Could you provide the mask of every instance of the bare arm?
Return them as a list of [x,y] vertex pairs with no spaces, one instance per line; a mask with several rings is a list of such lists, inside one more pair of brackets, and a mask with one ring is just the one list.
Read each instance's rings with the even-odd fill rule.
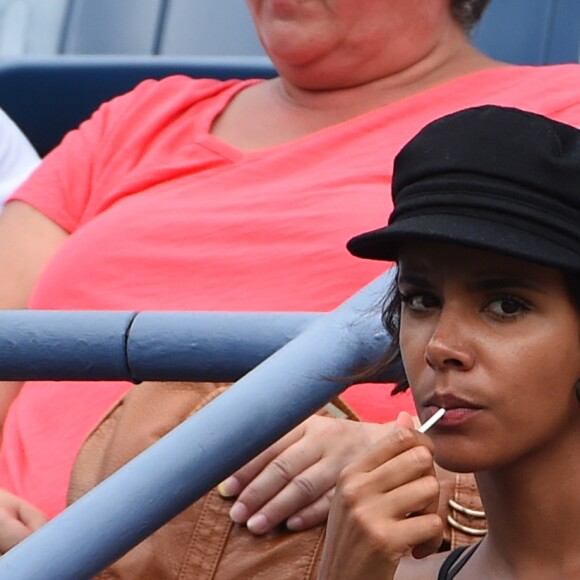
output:
[[[69,235],[61,228],[38,211],[23,202],[14,201],[7,204],[0,216],[0,270],[1,274],[0,295],[0,309],[23,309],[27,307],[30,296],[42,269],[55,252]],[[18,393],[21,384],[12,382],[1,382],[0,387],[0,426],[2,426],[10,405]]]
[[[43,268],[67,237],[67,232],[36,210],[22,202],[15,201],[8,204],[0,215],[0,309],[25,309],[37,280]],[[32,505],[16,496],[0,489],[0,555],[3,554],[46,522],[46,517]],[[19,391],[21,384],[14,382],[0,382],[0,428],[2,428],[9,408]]]

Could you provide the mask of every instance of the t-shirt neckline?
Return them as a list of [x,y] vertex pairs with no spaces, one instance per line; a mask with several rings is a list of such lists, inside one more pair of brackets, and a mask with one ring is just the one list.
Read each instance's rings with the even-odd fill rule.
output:
[[451,86],[459,89],[462,85],[474,82],[483,82],[480,78],[490,75],[496,75],[500,71],[505,71],[509,74],[515,67],[519,70],[534,68],[530,66],[520,66],[508,64],[479,70],[433,86],[425,90],[363,113],[354,117],[280,144],[255,150],[243,151],[211,133],[212,126],[219,115],[240,92],[256,84],[267,81],[260,79],[253,79],[240,82],[232,86],[228,92],[227,98],[208,118],[204,132],[196,139],[197,143],[232,161],[259,159],[278,151],[290,150],[296,147],[301,147],[309,141],[316,141],[324,138],[333,132],[340,133],[347,127],[369,123],[375,124],[377,115],[386,117],[399,115],[403,113],[404,109],[415,106],[422,101],[429,102],[437,98],[437,93],[441,92],[448,93]]

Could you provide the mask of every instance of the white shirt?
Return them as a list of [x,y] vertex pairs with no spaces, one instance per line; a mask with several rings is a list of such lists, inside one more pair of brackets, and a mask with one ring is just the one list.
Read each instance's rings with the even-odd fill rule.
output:
[[41,160],[31,144],[14,122],[0,108],[0,211],[6,199],[28,176],[37,166]]

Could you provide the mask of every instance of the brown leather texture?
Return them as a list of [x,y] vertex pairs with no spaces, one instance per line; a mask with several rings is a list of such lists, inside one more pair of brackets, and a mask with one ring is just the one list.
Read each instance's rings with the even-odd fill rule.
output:
[[461,546],[473,544],[481,540],[482,535],[475,535],[468,530],[476,530],[483,535],[487,530],[487,520],[484,514],[484,510],[474,476],[469,474],[456,474],[455,490],[453,498],[460,506],[476,512],[480,512],[481,515],[470,515],[451,507],[449,509],[453,520],[465,529],[451,525],[449,526],[451,542],[451,549]]
[[[174,579],[218,580],[275,579],[310,580],[316,578],[324,537],[325,527],[321,526],[299,533],[291,533],[282,528],[265,536],[255,537],[243,526],[232,524],[228,514],[231,503],[213,490],[160,529],[108,569],[97,576],[100,580],[113,579],[165,580]],[[88,438],[78,454],[72,473],[68,496],[69,503],[74,501],[226,389],[229,385],[210,383],[144,383],[137,386],[110,411]]]

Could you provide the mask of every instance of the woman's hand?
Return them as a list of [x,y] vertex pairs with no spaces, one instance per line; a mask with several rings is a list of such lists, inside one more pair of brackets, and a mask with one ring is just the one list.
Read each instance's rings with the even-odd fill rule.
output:
[[37,509],[29,503],[14,495],[4,490],[0,490],[0,555],[4,554],[10,549],[30,535],[48,521],[46,517]]
[[230,497],[238,496],[229,513],[235,522],[244,523],[253,534],[264,534],[286,520],[290,530],[302,530],[318,525],[326,520],[338,476],[342,469],[361,453],[367,451],[380,438],[392,429],[392,424],[383,425],[358,422],[314,415],[305,421],[225,481],[219,488],[221,494]]
[[344,469],[341,473],[330,513],[319,579],[338,580],[368,580],[393,578],[401,558],[410,554],[420,558],[436,551],[442,541],[443,523],[437,512],[439,492],[439,484],[435,475],[431,442],[428,437],[414,430],[409,415],[402,414],[393,430],[377,443],[370,452]]

